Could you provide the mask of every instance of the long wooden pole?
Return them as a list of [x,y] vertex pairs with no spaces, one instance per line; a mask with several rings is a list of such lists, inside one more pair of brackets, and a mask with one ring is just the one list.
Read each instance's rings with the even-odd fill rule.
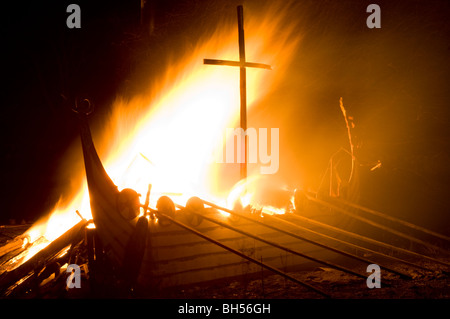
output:
[[354,238],[373,244],[396,251],[402,253],[429,260],[443,265],[450,268],[450,264],[432,257],[414,252],[397,246],[392,245],[361,235],[351,232],[323,223],[304,217],[305,216],[291,215],[296,219],[300,219],[308,223],[316,225],[348,236]]
[[247,110],[246,87],[246,69],[245,65],[246,61],[245,52],[244,22],[243,17],[243,6],[237,6],[238,28],[239,53],[240,69],[240,126],[242,130],[241,141],[241,147],[245,148],[241,154],[244,154],[244,159],[240,166],[240,176],[241,180],[247,179],[247,174],[248,142],[245,133],[247,129]]
[[202,216],[202,218],[218,225],[222,227],[230,229],[243,235],[257,240],[269,245],[301,257],[330,267],[353,275],[364,279],[368,278],[366,274],[361,274],[359,273],[333,263],[329,262],[307,255],[284,246],[271,241],[265,239],[261,237],[250,233],[238,228],[232,226],[209,217],[203,215],[197,212],[192,211],[192,213]]
[[[382,257],[388,259],[408,265],[425,271],[433,271],[430,269],[405,260],[395,257],[364,247],[321,233],[288,221],[276,216],[269,216],[268,215],[269,219],[274,219],[297,229],[308,232],[313,234],[336,242],[342,244],[360,251],[364,251],[364,252],[377,255]],[[389,271],[395,273],[399,274],[401,276],[411,278],[411,276],[386,267],[377,262],[348,253],[349,257],[370,263],[374,263],[379,264],[381,268],[384,268]],[[295,217],[299,217],[295,215],[290,215]]]
[[[262,222],[250,217],[245,216],[234,211],[219,206],[207,201],[204,201],[205,204],[210,206],[251,221],[262,225],[266,227],[282,233],[286,235],[290,236],[317,246],[354,259],[371,264],[373,262],[369,260],[332,247],[304,237],[299,235],[279,228]],[[411,278],[411,276],[402,272],[396,270],[386,266],[382,266],[379,262],[378,264],[383,268],[388,271],[396,274],[403,278]]]
[[408,222],[388,215],[381,212],[370,209],[341,199],[337,199],[338,202],[343,204],[366,212],[379,217],[398,223],[415,230],[420,231],[429,235],[431,235],[447,241],[450,241],[450,237],[444,235],[425,228]]
[[336,206],[323,200],[316,198],[307,195],[308,199],[328,208],[332,209],[335,211],[342,213],[351,217],[359,220],[365,223],[383,230],[416,243],[423,245],[426,247],[431,247],[447,255],[450,255],[450,252],[442,248],[409,235],[405,234],[401,232],[391,228],[358,215]]

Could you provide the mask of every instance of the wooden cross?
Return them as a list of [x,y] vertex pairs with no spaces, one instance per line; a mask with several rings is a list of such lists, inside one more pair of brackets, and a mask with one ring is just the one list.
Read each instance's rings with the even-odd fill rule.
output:
[[[204,64],[231,66],[240,67],[240,126],[246,133],[247,128],[246,83],[246,69],[247,67],[268,69],[271,70],[271,66],[266,64],[249,62],[246,62],[245,53],[244,28],[243,15],[243,8],[241,5],[237,7],[238,27],[239,53],[239,61],[235,61],[211,59],[204,59]],[[240,176],[241,180],[247,177],[248,140],[243,134],[244,143],[241,143],[241,146],[244,145],[244,161],[240,167]]]

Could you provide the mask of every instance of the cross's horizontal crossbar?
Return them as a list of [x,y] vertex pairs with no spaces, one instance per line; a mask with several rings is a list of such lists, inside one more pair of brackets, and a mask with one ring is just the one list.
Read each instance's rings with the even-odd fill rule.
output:
[[204,64],[217,65],[229,66],[244,67],[260,68],[265,69],[271,70],[272,69],[270,65],[259,63],[246,62],[242,63],[239,61],[220,60],[214,59],[204,59]]

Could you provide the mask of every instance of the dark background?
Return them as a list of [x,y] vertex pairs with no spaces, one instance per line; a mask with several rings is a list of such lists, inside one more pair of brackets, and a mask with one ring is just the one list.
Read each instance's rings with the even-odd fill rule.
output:
[[[314,181],[320,178],[332,153],[341,145],[347,148],[345,125],[339,109],[339,98],[343,97],[348,111],[354,116],[362,146],[358,153],[364,162],[382,160],[383,168],[364,176],[362,187],[362,203],[439,230],[448,231],[450,209],[449,128],[450,117],[449,106],[450,1],[355,1],[298,1],[284,2],[292,9],[285,23],[295,22],[302,40],[284,85],[261,103],[259,114],[280,114],[274,118],[282,123],[281,147],[288,150],[288,159],[280,159],[280,176],[297,176]],[[101,122],[107,115],[114,99],[118,94],[130,97],[141,92],[142,84],[158,77],[171,62],[169,58],[187,50],[217,27],[217,17],[228,14],[234,16],[239,1],[147,1],[144,13],[144,24],[140,25],[140,1],[45,1],[22,1],[2,7],[2,70],[1,163],[2,203],[0,217],[2,224],[12,218],[34,220],[46,213],[70,184],[70,170],[61,176],[60,162],[78,137],[77,123],[70,109],[77,98],[89,98],[96,106],[94,120]],[[381,6],[382,29],[366,28],[366,7],[373,2]],[[81,6],[81,29],[68,29],[66,7],[73,2]],[[245,10],[258,10],[265,5],[265,1],[243,1]]]

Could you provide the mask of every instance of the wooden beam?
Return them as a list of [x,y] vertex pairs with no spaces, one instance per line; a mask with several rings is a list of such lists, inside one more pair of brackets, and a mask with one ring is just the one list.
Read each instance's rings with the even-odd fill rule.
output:
[[21,279],[34,273],[35,274],[45,267],[63,249],[72,244],[80,242],[84,238],[84,234],[83,230],[87,223],[87,221],[83,220],[68,230],[58,238],[54,240],[46,247],[37,253],[27,261],[13,270],[3,274],[0,278],[0,296],[4,294]]
[[[244,132],[247,130],[247,109],[246,86],[246,68],[242,66],[240,68],[240,126]],[[238,29],[239,51],[239,60],[241,65],[244,65],[246,61],[245,54],[244,28],[243,15],[243,9],[242,5],[237,7],[238,23]],[[243,135],[244,143],[240,143],[244,148],[244,160],[240,167],[240,176],[241,180],[247,179],[247,170],[248,148],[248,140],[245,135]]]
[[271,66],[267,64],[250,62],[246,62],[242,63],[239,61],[222,60],[218,59],[204,59],[204,64],[211,65],[231,66],[238,67],[244,67],[259,68],[263,69],[272,70]]
[[[256,223],[289,236],[314,245],[334,252],[338,254],[364,262],[369,264],[374,263],[366,258],[359,257],[339,249],[334,248],[330,246],[294,233],[279,228],[269,223],[266,223],[256,219],[223,207],[217,205],[213,203],[202,200],[205,204],[236,216]],[[404,273],[383,265],[378,262],[378,264],[388,271],[396,274],[403,278],[411,279],[410,275]],[[266,218],[270,219],[272,216],[266,214]],[[285,223],[289,222],[283,221]]]

